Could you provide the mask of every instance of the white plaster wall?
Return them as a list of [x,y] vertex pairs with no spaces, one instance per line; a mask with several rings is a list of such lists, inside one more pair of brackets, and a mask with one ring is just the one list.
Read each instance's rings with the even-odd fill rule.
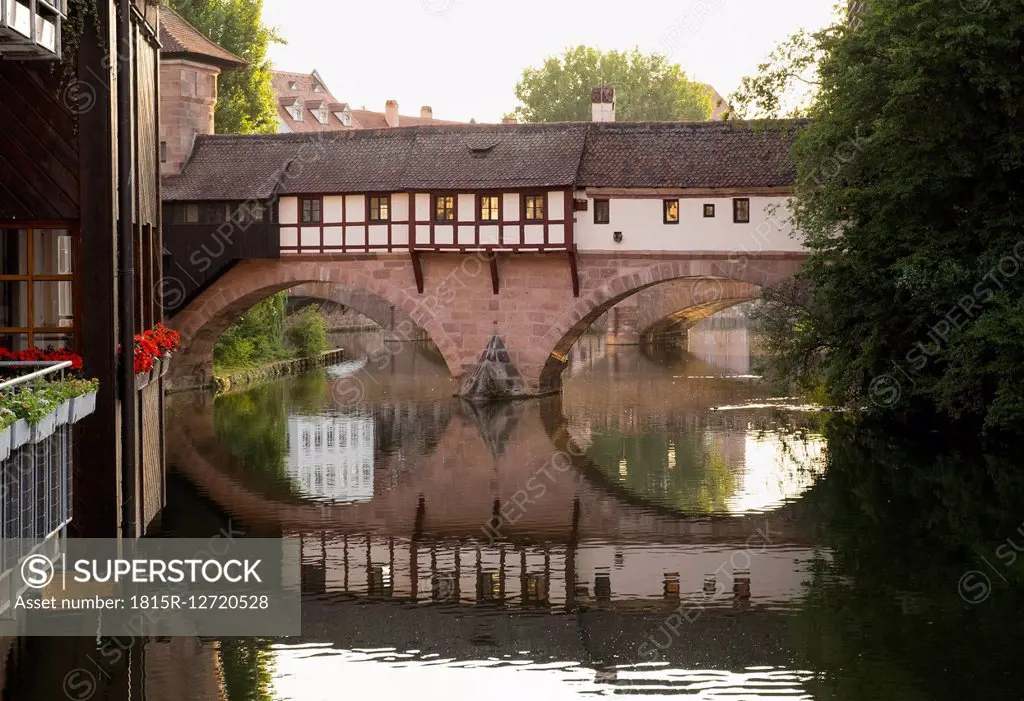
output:
[[286,224],[298,224],[298,197],[282,197],[279,201],[279,223],[283,225]]
[[391,195],[392,221],[407,221],[409,217],[409,195],[405,193],[395,193]]
[[546,214],[548,219],[555,220],[560,220],[564,219],[565,213],[565,200],[564,193],[560,191],[551,191],[547,193],[547,210]]
[[324,228],[324,243],[325,247],[330,246],[340,247],[343,243],[343,227],[332,227],[328,226]]
[[458,221],[462,222],[467,221],[474,221],[476,217],[476,195],[471,193],[469,194],[458,194],[457,204]]
[[427,221],[431,220],[433,215],[431,207],[431,202],[430,195],[426,193],[417,193],[415,196],[416,218],[419,221]]
[[301,247],[320,247],[320,227],[301,227]]
[[503,221],[519,221],[520,213],[519,197],[518,193],[503,193],[502,210]]
[[369,242],[371,246],[386,246],[388,242],[388,225],[373,225],[368,227],[369,231]]
[[565,229],[564,225],[558,224],[551,224],[549,227],[548,236],[550,244],[565,244]]
[[345,216],[347,222],[362,222],[366,220],[366,205],[365,196],[361,195],[347,195],[345,198]]
[[367,227],[363,226],[348,226],[345,231],[345,244],[348,246],[361,246],[366,243]]
[[392,243],[394,246],[405,245],[409,244],[409,226],[404,224],[394,224],[392,227]]
[[340,196],[325,196],[323,199],[323,219],[324,223],[339,223],[343,222],[343,202],[344,198]]
[[294,247],[298,245],[298,235],[297,228],[293,227],[281,227],[280,232],[280,245],[283,247]]
[[[804,251],[799,241],[791,237],[792,229],[784,197],[750,197],[750,223],[733,223],[733,198],[710,198],[680,198],[680,222],[676,224],[663,224],[662,199],[639,199],[609,198],[610,224],[593,224],[594,202],[589,201],[588,212],[576,212],[575,240],[580,250],[636,250],[721,251],[750,253],[774,251]],[[715,218],[703,218],[703,204],[715,204],[716,214]],[[614,243],[612,234],[617,231],[623,232],[623,243]],[[772,204],[779,207],[773,212],[767,211]]]

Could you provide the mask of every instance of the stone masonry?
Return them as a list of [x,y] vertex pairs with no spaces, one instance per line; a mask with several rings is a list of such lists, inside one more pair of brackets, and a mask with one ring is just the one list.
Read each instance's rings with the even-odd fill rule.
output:
[[496,332],[505,342],[511,361],[524,379],[526,396],[559,391],[568,351],[591,323],[625,298],[657,284],[683,279],[733,280],[759,287],[776,283],[796,273],[805,255],[784,253],[730,254],[660,253],[611,254],[603,253],[579,254],[579,297],[574,296],[567,256],[554,254],[499,255],[500,291],[494,295],[488,261],[482,254],[423,254],[424,293],[418,293],[409,255],[366,254],[241,261],[173,318],[171,325],[182,333],[182,351],[170,373],[173,388],[203,385],[211,378],[213,346],[226,328],[244,311],[271,293],[308,283],[323,283],[366,292],[381,298],[409,317],[394,326],[397,333],[422,328],[436,345],[455,378],[474,370],[483,351]]

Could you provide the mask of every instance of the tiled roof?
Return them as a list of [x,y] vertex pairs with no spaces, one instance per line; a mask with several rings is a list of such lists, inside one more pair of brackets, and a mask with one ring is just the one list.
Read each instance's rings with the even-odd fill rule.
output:
[[255,136],[199,136],[192,155],[180,175],[163,180],[163,195],[166,200],[239,200],[268,197],[275,191],[289,194],[421,190],[548,187],[691,188],[760,188],[792,185],[796,174],[788,152],[798,128],[805,122],[785,121],[755,125],[734,122],[666,123],[566,123],[560,124],[427,126],[373,130],[353,130],[316,134],[286,134]]
[[246,61],[215,43],[190,24],[167,5],[160,7],[160,27],[159,36],[162,56],[169,58],[178,57],[191,58],[223,68],[237,68],[247,65]]
[[[381,129],[388,128],[385,113],[366,110],[352,110],[353,126],[358,129]],[[459,122],[434,119],[435,118],[426,119],[417,116],[399,115],[399,127],[433,125],[441,126],[463,124]]]
[[[318,106],[320,102],[336,103],[337,99],[331,93],[326,84],[315,71],[307,74],[278,71],[272,71],[272,88],[279,101],[278,115],[292,133],[308,133],[338,130],[344,128],[337,116],[328,113],[327,124],[321,123],[310,111],[310,107]],[[301,121],[295,119],[285,107],[294,105],[299,98],[303,103],[303,117]],[[314,90],[314,85],[319,85],[320,90]]]
[[791,185],[795,179],[795,167],[789,155],[789,149],[802,121],[781,120],[756,124],[743,122],[627,123],[595,123],[590,125],[578,180],[581,187],[692,188],[774,187]]

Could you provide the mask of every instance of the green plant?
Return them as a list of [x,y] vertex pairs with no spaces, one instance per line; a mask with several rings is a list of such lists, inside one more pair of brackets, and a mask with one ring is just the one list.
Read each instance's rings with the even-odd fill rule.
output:
[[306,307],[288,319],[286,334],[289,342],[301,357],[308,358],[316,357],[328,349],[327,334],[327,327],[319,308],[311,305]]
[[7,394],[0,394],[0,431],[21,418],[34,425],[54,411],[61,404],[71,399],[85,395],[98,390],[99,382],[95,379],[70,379],[50,382],[42,382],[22,388]]

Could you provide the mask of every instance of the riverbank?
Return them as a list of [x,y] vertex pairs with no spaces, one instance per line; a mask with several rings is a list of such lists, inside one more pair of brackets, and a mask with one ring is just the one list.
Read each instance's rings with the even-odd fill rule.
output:
[[212,382],[213,388],[217,394],[238,391],[285,376],[300,374],[316,368],[338,363],[344,361],[344,349],[337,348],[312,357],[291,359],[273,362],[250,368],[242,368],[219,371],[215,369]]

